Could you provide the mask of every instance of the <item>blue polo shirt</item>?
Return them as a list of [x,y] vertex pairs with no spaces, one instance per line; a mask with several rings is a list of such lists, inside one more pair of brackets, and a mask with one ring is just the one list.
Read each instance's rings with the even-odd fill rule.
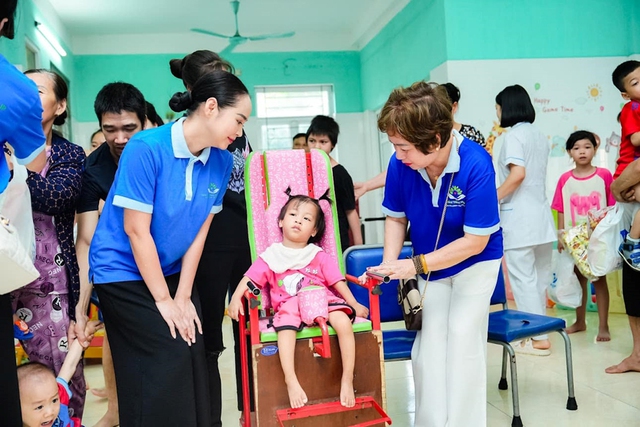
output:
[[232,171],[233,157],[228,151],[215,148],[205,148],[198,157],[191,154],[184,139],[183,118],[176,122],[137,133],[128,143],[120,159],[115,179],[108,196],[92,241],[89,254],[90,276],[94,284],[143,280],[134,259],[129,239],[124,230],[124,208],[152,214],[150,230],[155,242],[164,276],[180,272],[182,258],[192,243],[209,214],[214,214],[221,211],[223,198]]
[[[432,272],[431,279],[436,280],[452,276],[472,265],[482,261],[500,259],[503,254],[502,239],[494,168],[489,154],[479,145],[463,137],[459,133],[454,131],[453,147],[449,156],[448,163],[433,189],[425,170],[416,171],[406,166],[393,155],[388,168],[382,212],[391,217],[407,217],[411,227],[411,239],[415,254],[425,254],[433,252],[445,201],[448,205],[438,247],[438,249],[462,237],[467,233],[477,235],[490,235],[489,241],[483,252],[446,269]],[[447,194],[451,177],[455,173],[449,194]],[[459,151],[455,149],[458,141]]]
[[[34,82],[28,78],[0,54],[0,148],[6,141],[13,147],[15,156],[19,164],[26,165],[33,161],[45,147],[45,137],[43,133],[41,121],[43,112],[37,88]],[[0,151],[0,194],[4,191],[10,179],[10,171],[4,155]]]

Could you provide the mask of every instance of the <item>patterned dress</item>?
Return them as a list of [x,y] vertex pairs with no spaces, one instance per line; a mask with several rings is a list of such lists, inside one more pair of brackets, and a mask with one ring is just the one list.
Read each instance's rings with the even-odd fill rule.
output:
[[[37,361],[51,368],[57,375],[68,351],[67,333],[69,325],[75,314],[74,310],[79,292],[79,279],[73,232],[76,203],[80,192],[85,153],[81,148],[54,133],[51,146],[47,151],[48,162],[41,173],[30,172],[27,181],[31,195],[36,243],[36,258],[34,263],[41,276],[33,282],[13,292],[11,296],[14,311],[28,326],[34,337],[22,343],[30,361]],[[71,381],[72,396],[70,404],[70,415],[81,418],[83,410],[86,388],[81,361]]]
[[477,130],[477,129],[470,125],[462,124],[459,133],[465,137],[473,141],[478,143],[480,146],[485,147],[486,143],[485,139],[481,132]]

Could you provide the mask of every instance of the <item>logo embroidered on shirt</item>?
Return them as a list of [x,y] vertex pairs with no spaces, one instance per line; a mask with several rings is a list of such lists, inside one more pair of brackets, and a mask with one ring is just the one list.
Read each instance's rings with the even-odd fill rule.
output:
[[216,183],[210,183],[209,185],[208,192],[209,194],[214,195],[218,193],[219,192],[219,188],[214,184]]
[[448,206],[453,207],[464,207],[466,204],[464,200],[466,196],[459,187],[454,185],[450,188],[448,196]]

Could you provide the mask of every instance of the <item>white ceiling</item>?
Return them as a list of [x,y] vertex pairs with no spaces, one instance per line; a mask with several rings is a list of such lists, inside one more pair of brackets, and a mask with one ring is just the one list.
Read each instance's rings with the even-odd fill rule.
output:
[[[227,45],[226,40],[190,32],[190,28],[200,28],[233,36],[235,29],[234,17],[229,0],[48,0],[63,26],[75,54],[155,53],[185,51],[201,48],[221,50]],[[285,39],[249,42],[236,48],[235,52],[345,50],[358,50],[365,46],[410,0],[241,0],[238,17],[240,34],[246,36],[295,31],[295,36]],[[47,0],[36,0],[37,5]]]

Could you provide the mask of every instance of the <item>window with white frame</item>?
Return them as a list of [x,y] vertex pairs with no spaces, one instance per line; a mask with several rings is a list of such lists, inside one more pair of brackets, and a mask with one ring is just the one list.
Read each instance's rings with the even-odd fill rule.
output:
[[324,115],[333,116],[335,112],[335,105],[333,85],[327,84],[314,85],[262,86],[255,86],[256,96],[257,118],[260,126],[262,146],[262,150],[287,149],[292,148],[292,138],[298,133],[306,133],[311,120],[317,115]]
[[39,50],[37,46],[27,38],[25,38],[26,67],[26,70],[36,69],[39,68]]

